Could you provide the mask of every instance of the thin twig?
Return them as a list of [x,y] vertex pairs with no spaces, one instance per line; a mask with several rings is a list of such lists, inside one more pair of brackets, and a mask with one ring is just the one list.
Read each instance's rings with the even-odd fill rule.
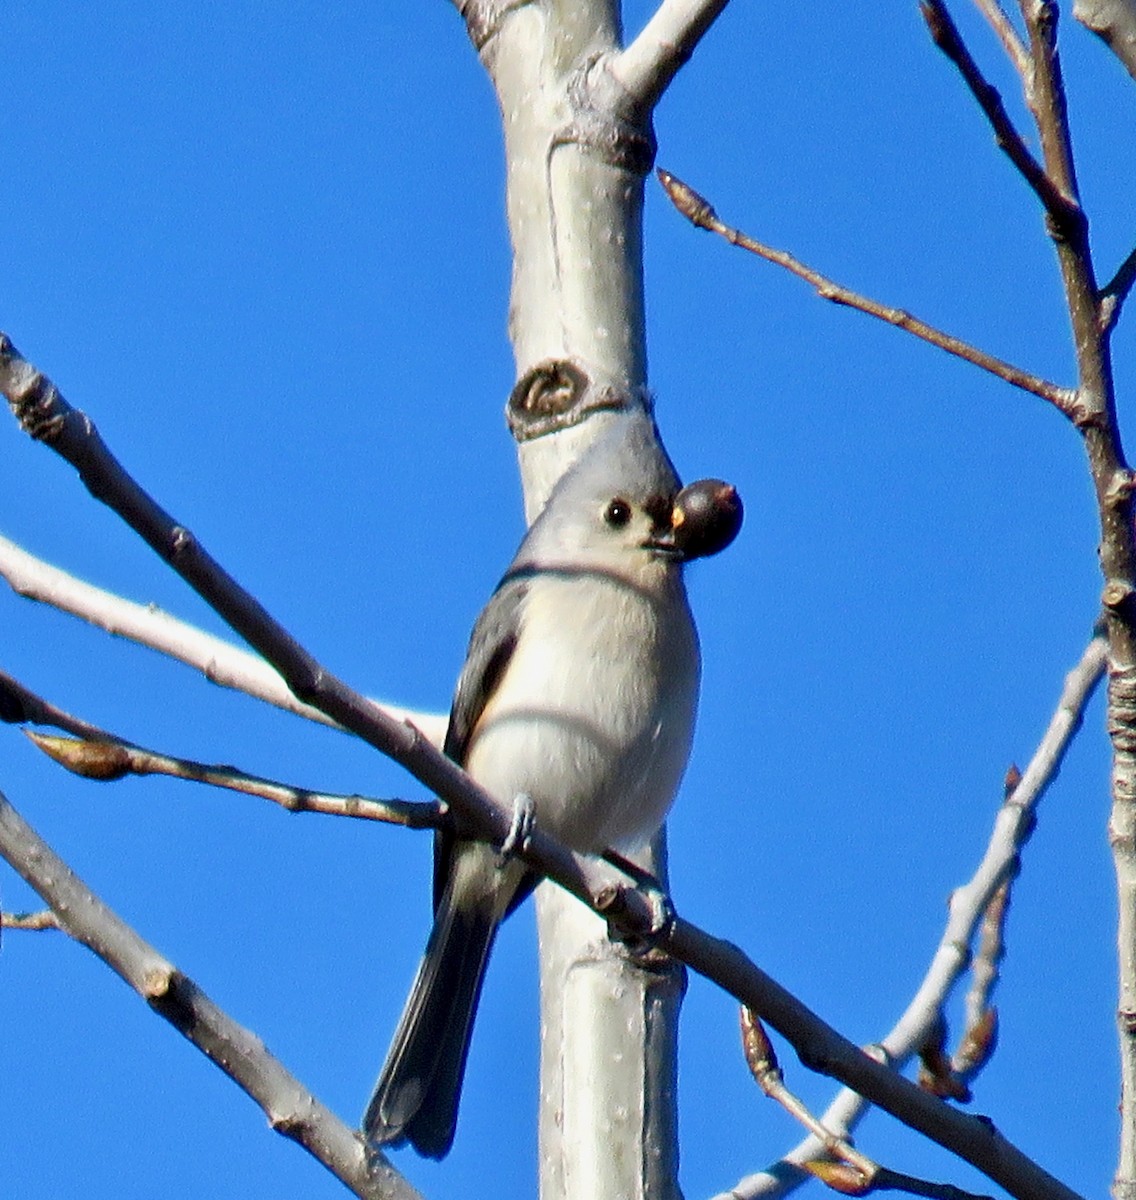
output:
[[[847,1140],[830,1132],[786,1086],[774,1049],[757,1016],[752,1010],[744,1006],[739,1011],[744,1056],[751,1073],[763,1092],[778,1103],[816,1138],[826,1154],[851,1168],[856,1177],[857,1194],[870,1189],[879,1168],[877,1164],[853,1148]],[[815,1163],[808,1168],[815,1174],[820,1174],[814,1167],[821,1164]]]
[[669,197],[681,213],[697,226],[718,234],[731,243],[782,267],[811,285],[823,299],[852,308],[884,321],[988,371],[1013,385],[1047,400],[1072,420],[1078,419],[1077,393],[1033,375],[935,328],[903,310],[887,306],[848,290],[800,262],[789,253],[769,247],[721,221],[714,209],[705,198],[669,172],[659,169],[657,174]]
[[1008,157],[1037,196],[1057,228],[1065,230],[1084,224],[1084,216],[1074,192],[1063,190],[1030,151],[1008,115],[998,91],[985,79],[962,39],[944,3],[940,0],[921,0],[920,7],[933,41],[955,65],[992,126],[997,144]]
[[798,1097],[787,1088],[774,1049],[759,1020],[751,1010],[743,1006],[739,1011],[744,1055],[752,1075],[765,1094],[778,1103],[795,1119],[808,1129],[827,1157],[814,1159],[804,1164],[809,1173],[842,1194],[860,1197],[882,1190],[899,1190],[938,1200],[991,1200],[961,1190],[952,1185],[936,1183],[894,1171],[877,1163],[825,1127]]
[[979,929],[978,946],[971,967],[971,983],[965,999],[967,1024],[963,1039],[953,1059],[954,1070],[965,1079],[971,1079],[982,1069],[992,1053],[997,1040],[997,1013],[990,1003],[992,992],[998,981],[1000,964],[1004,954],[1005,925],[1010,906],[1011,877],[1006,879],[994,893],[984,910]]
[[1024,82],[1028,76],[1030,69],[1030,61],[1027,49],[998,0],[975,0],[976,5],[996,34],[1017,72]]
[[[879,1055],[899,1070],[926,1042],[928,1033],[940,1018],[950,992],[968,965],[967,949],[997,892],[1014,871],[1019,852],[1034,823],[1037,804],[1059,770],[1070,742],[1082,723],[1084,710],[1104,675],[1107,652],[1107,639],[1099,634],[1090,641],[1076,666],[1069,672],[1051,720],[1026,769],[996,817],[984,856],[971,880],[952,894],[947,924],[923,981],[900,1019],[879,1045]],[[716,1200],[777,1200],[808,1179],[801,1166],[823,1150],[815,1139],[808,1138],[765,1171],[744,1178]],[[864,1118],[869,1107],[862,1095],[846,1087],[835,1097],[821,1118],[824,1128],[844,1136]]]
[[50,906],[63,929],[109,964],[157,1012],[261,1105],[273,1130],[297,1142],[363,1200],[421,1200],[418,1194],[379,1151],[365,1150],[360,1137],[321,1103],[267,1051],[260,1039],[234,1021],[186,977],[101,902],[0,794],[0,854]]
[[950,1139],[948,1147],[1020,1200],[1034,1200],[1061,1195],[1070,1200],[1075,1193],[1009,1144],[988,1119],[965,1114],[917,1088],[894,1070],[847,1041],[755,966],[735,945],[712,937],[676,916],[671,933],[662,944],[667,951],[760,1014],[761,1019],[789,1040],[809,1065],[844,1079],[850,1088],[942,1145],[944,1136]]
[[698,43],[725,7],[727,0],[663,0],[637,37],[620,53],[609,62],[609,71],[638,102],[649,109],[655,105],[677,72],[691,56]]
[[5,672],[0,672],[0,721],[15,724],[29,723],[63,730],[80,738],[113,741],[120,740],[96,725],[76,717],[53,705]]
[[957,1076],[947,1049],[948,1026],[944,1015],[940,1010],[934,1023],[917,1051],[920,1062],[918,1077],[919,1085],[935,1096],[964,1103],[971,1099],[971,1094],[966,1082]]
[[53,910],[47,909],[34,912],[16,913],[0,912],[0,928],[27,931],[63,930],[59,918]]
[[1136,281],[1136,248],[1133,248],[1113,277],[1103,288],[1100,295],[1100,313],[1099,320],[1102,333],[1107,335],[1115,328],[1122,308]]
[[874,1191],[897,1190],[914,1195],[926,1197],[930,1200],[992,1200],[987,1196],[974,1194],[949,1184],[943,1184],[925,1180],[880,1166],[873,1182]]
[[[32,555],[8,539],[0,535],[0,574],[18,595],[65,611],[115,636],[125,638],[163,654],[197,670],[213,683],[244,693],[309,720],[335,725],[325,714],[297,700],[276,671],[259,656],[171,616],[154,605],[141,605],[92,585]],[[446,715],[402,708],[383,701],[375,700],[394,720],[413,722],[432,743],[441,746],[447,721]]]
[[[434,794],[446,801],[463,824],[486,840],[501,844],[512,826],[512,811],[484,790],[410,726],[396,722],[324,668],[203,550],[190,533],[159,508],[108,451],[88,417],[69,406],[52,383],[21,358],[7,338],[0,334],[0,384],[23,428],[74,465],[91,493],[121,516],[243,637],[275,667],[300,699],[317,707],[346,728],[405,767]],[[626,938],[650,939],[754,1010],[797,1047],[807,1061],[851,1087],[894,1116],[971,1163],[1020,1200],[1077,1200],[1077,1194],[1047,1173],[985,1121],[951,1109],[860,1050],[754,965],[742,952],[677,916],[660,932],[657,901],[596,860],[571,852],[537,826],[517,852],[526,862],[580,898]]]
[[[1067,115],[1066,99],[1057,44],[1058,8],[1051,0],[1019,0],[1029,39],[1031,69],[1025,95],[1040,138],[1046,176],[1064,197],[1076,202],[1079,194]],[[1087,224],[1077,202],[1080,219],[1067,227],[1059,213],[1052,212],[1060,238],[1069,238],[1077,229],[1084,231]]]
[[412,829],[439,829],[449,823],[444,809],[436,802],[420,802],[392,799],[382,800],[355,795],[331,794],[309,790],[247,774],[232,766],[210,765],[170,756],[136,746],[119,740],[73,739],[25,731],[38,748],[66,769],[85,778],[101,781],[114,781],[129,774],[142,775],[161,774],[267,799],[290,812],[307,812],[389,823]]

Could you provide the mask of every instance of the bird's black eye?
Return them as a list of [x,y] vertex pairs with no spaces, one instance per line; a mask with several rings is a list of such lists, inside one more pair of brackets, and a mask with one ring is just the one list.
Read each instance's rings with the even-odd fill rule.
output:
[[631,506],[626,500],[617,497],[610,501],[605,510],[604,519],[607,524],[614,528],[620,528],[626,525],[630,521],[632,514]]

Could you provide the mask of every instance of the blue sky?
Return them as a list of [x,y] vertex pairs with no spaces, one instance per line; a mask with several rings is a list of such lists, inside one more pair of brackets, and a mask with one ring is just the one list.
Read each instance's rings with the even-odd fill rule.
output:
[[[513,452],[500,412],[513,378],[505,327],[509,268],[497,109],[458,16],[448,4],[318,6],[65,4],[5,5],[1,328],[94,419],[123,461],[318,657],[363,690],[414,705],[446,708],[470,626],[523,531]],[[683,476],[733,479],[747,501],[747,526],[730,551],[690,572],[706,665],[696,750],[670,826],[675,903],[686,916],[735,941],[853,1040],[878,1038],[905,1006],[941,933],[947,895],[978,863],[1010,761],[1026,762],[1090,630],[1099,597],[1094,509],[1077,435],[1046,405],[867,318],[822,304],[800,283],[685,225],[651,182],[646,211],[649,356],[664,439]],[[1030,369],[1071,383],[1072,357],[1055,264],[1033,198],[1001,156],[955,73],[930,45],[914,5],[755,6],[738,0],[676,81],[658,112],[659,162],[708,195],[724,217],[857,288],[905,308]],[[428,837],[316,817],[165,780],[96,785],[63,777],[13,729],[0,730],[0,787],[89,884],[349,1120],[365,1103],[428,930]],[[56,935],[7,935],[0,953],[1,1194],[25,1197],[337,1197],[341,1186],[266,1127],[259,1111],[87,952]],[[1015,895],[999,1003],[1002,1044],[976,1089],[975,1108],[1086,1195],[1105,1189],[1115,1160],[1114,893],[1106,835],[1108,766],[1099,698],[1043,811]],[[366,748],[213,687],[190,671],[1,592],[3,667],[58,704],[144,744],[325,789],[420,796],[418,785]],[[426,1194],[532,1194],[537,1029],[532,917],[526,910],[502,932],[478,1021],[456,1147],[442,1165],[396,1159]],[[219,622],[54,457],[0,424],[0,530],[58,566],[220,632]],[[733,1002],[693,979],[681,1024],[682,1187],[692,1199],[722,1190],[796,1142],[794,1127],[757,1094],[740,1059]],[[1081,179],[1103,278],[1132,247],[1136,161],[1128,151],[1136,90],[1107,52],[1069,20],[1063,37]],[[889,1166],[989,1191],[982,1179],[878,1115],[860,1145]],[[960,3],[958,22],[1019,120],[1019,93],[992,37]],[[1115,343],[1122,412],[1132,382],[1131,313]],[[831,1092],[783,1051],[792,1085],[819,1106]],[[3,907],[30,907],[31,896],[6,867],[0,874]],[[629,30],[652,8],[628,5]]]

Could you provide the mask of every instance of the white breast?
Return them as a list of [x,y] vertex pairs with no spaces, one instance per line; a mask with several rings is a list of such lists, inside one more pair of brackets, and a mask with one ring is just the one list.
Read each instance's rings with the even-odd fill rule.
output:
[[662,592],[642,590],[610,576],[553,574],[535,577],[525,601],[518,644],[505,673],[475,729],[465,763],[470,774],[507,805],[523,792],[534,800],[537,823],[580,851],[598,851],[609,845],[629,851],[650,838],[664,819],[684,770],[693,733],[700,667],[697,640],[680,576],[674,571]]

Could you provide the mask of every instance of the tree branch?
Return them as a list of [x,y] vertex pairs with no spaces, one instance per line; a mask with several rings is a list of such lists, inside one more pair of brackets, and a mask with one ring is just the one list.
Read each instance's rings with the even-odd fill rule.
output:
[[1100,322],[1102,333],[1107,335],[1115,328],[1122,307],[1136,281],[1136,248],[1133,248],[1113,277],[1101,291],[1100,304]]
[[1030,70],[1030,62],[1028,51],[998,0],[975,0],[976,4],[1000,40],[1007,55],[1024,82]]
[[79,740],[30,732],[26,734],[37,747],[64,768],[82,777],[105,782],[120,779],[129,774],[142,775],[160,774],[267,799],[290,812],[311,812],[395,824],[410,829],[438,829],[449,824],[445,811],[437,802],[417,802],[393,799],[383,800],[355,795],[331,794],[309,790],[247,774],[231,766],[211,765],[161,754],[118,740]]
[[148,1004],[217,1065],[262,1107],[273,1130],[297,1142],[363,1200],[421,1200],[419,1195],[380,1152],[365,1150],[359,1136],[322,1104],[267,1051],[260,1039],[232,1019],[96,897],[0,794],[0,853],[50,906],[62,928],[111,966]]
[[100,727],[62,711],[4,672],[0,672],[0,720],[10,723],[47,726],[71,732],[76,738],[62,738],[25,731],[34,744],[61,766],[79,776],[98,781],[113,781],[128,775],[161,774],[265,798],[291,812],[312,812],[390,823],[413,829],[439,829],[450,824],[446,810],[435,801],[382,800],[355,795],[349,796],[312,791],[247,774],[232,766],[209,765],[144,749]]
[[920,7],[933,41],[957,67],[994,130],[996,143],[1007,155],[1044,206],[1055,227],[1063,231],[1084,224],[1084,215],[1076,198],[1075,190],[1067,190],[1047,172],[1031,153],[1007,114],[999,92],[985,79],[963,41],[944,3],[940,0],[921,0]]
[[0,721],[15,724],[29,723],[61,729],[80,738],[107,741],[120,741],[98,726],[71,715],[51,704],[6,673],[0,671]]
[[[867,1192],[879,1170],[878,1166],[854,1148],[847,1140],[828,1131],[806,1106],[786,1085],[775,1051],[756,1015],[744,1005],[739,1012],[744,1056],[752,1076],[765,1095],[777,1102],[819,1142],[825,1155],[854,1171],[856,1195]],[[811,1174],[824,1176],[810,1166]]]
[[845,288],[803,264],[786,252],[771,248],[721,221],[714,209],[706,199],[672,174],[661,169],[656,172],[669,197],[681,213],[695,225],[721,236],[731,243],[783,268],[812,285],[821,298],[849,307],[884,321],[960,358],[984,369],[1011,384],[1046,400],[1075,422],[1079,412],[1076,393],[1026,372],[931,326],[904,310],[882,305]]
[[728,0],[663,0],[640,33],[624,50],[613,57],[607,65],[610,72],[639,104],[649,109],[654,107],[673,78],[692,55],[698,43],[725,7]]
[[0,913],[0,928],[27,931],[63,930],[58,917],[50,908],[42,911],[23,913]]
[[[1004,800],[996,819],[982,860],[969,882],[952,892],[947,923],[926,975],[904,1014],[879,1044],[884,1058],[899,1069],[925,1044],[929,1030],[939,1020],[952,989],[967,966],[968,950],[980,922],[985,922],[993,898],[1012,877],[1020,850],[1033,826],[1037,805],[1051,782],[1056,778],[1067,749],[1083,720],[1084,710],[1105,673],[1107,640],[1099,634],[1090,641],[1080,659],[1066,677],[1054,713],[1026,769]],[[787,1194],[809,1178],[800,1166],[824,1150],[820,1142],[807,1138],[768,1170],[745,1178],[718,1200],[773,1200]],[[868,1112],[863,1095],[846,1088],[833,1101],[821,1118],[825,1129],[845,1137]],[[979,972],[987,967],[977,963]]]
[[[1018,163],[1046,203],[1049,229],[1060,266],[1077,365],[1079,420],[1096,497],[1101,528],[1099,559],[1104,581],[1102,596],[1108,640],[1109,678],[1107,721],[1112,751],[1112,807],[1109,826],[1118,885],[1119,997],[1117,1017],[1120,1046],[1121,1086],[1120,1150],[1113,1186],[1115,1196],[1136,1196],[1136,824],[1136,538],[1133,527],[1136,478],[1127,462],[1118,421],[1109,339],[1117,308],[1132,283],[1128,277],[1136,268],[1126,262],[1103,294],[1098,290],[1086,219],[1080,204],[1057,37],[1058,8],[1051,0],[1018,0],[1028,34],[1030,67],[1026,77],[1026,99],[1038,129],[1044,165],[1042,178],[1037,176],[1033,161]],[[993,123],[998,115],[989,108],[990,96],[971,79],[983,80],[967,67],[967,56],[955,32],[953,57]],[[946,16],[939,0],[930,0],[923,11]],[[1049,181],[1061,203],[1046,198],[1043,181]],[[936,22],[949,38],[953,29],[948,18]]]
[[[431,745],[412,726],[398,724],[324,668],[199,546],[190,533],[159,508],[113,457],[86,416],[71,407],[49,381],[21,358],[6,337],[0,335],[0,383],[24,429],[75,465],[92,494],[119,514],[238,632],[274,665],[296,694],[399,763],[453,808],[456,819],[486,840],[499,843],[508,835],[512,813]],[[892,1115],[965,1159],[1021,1200],[1078,1200],[1077,1194],[1044,1171],[996,1131],[991,1122],[956,1111],[869,1056],[839,1034],[752,963],[738,948],[711,936],[678,916],[660,931],[657,902],[595,860],[571,852],[537,827],[520,852],[524,860],[577,896],[628,939],[647,939],[722,987],[790,1040],[808,1066],[840,1080]]]
[[[113,635],[147,647],[200,671],[211,682],[242,693],[309,720],[335,725],[326,715],[298,700],[274,669],[260,657],[176,618],[152,605],[138,604],[92,585],[28,553],[10,540],[0,535],[0,574],[18,595],[65,611]],[[375,700],[395,720],[412,722],[433,744],[441,746],[448,717],[444,714],[411,710]]]

